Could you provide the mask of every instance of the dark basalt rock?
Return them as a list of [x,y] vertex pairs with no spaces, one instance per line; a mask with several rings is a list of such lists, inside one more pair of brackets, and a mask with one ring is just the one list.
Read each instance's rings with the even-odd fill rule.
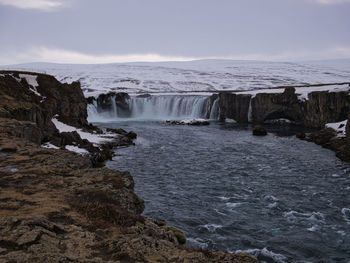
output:
[[195,120],[183,121],[185,120],[180,121],[174,120],[173,121],[169,120],[166,121],[167,124],[176,125],[184,125],[199,126],[203,126],[210,125],[210,122],[206,120],[199,120],[193,119]]
[[251,98],[251,95],[241,94],[237,94],[225,92],[221,92],[220,94],[219,92],[219,101],[220,115],[219,119],[222,121],[226,119],[226,118],[233,119],[239,123],[246,123],[248,122],[248,118],[249,106]]
[[139,98],[150,98],[151,96],[151,94],[142,94],[137,96]]
[[348,119],[346,129],[346,136],[347,140],[349,143],[350,145],[350,112],[348,115]]
[[121,116],[126,117],[130,115],[129,104],[130,97],[127,93],[123,92],[115,93],[117,92],[110,92],[105,94],[100,94],[97,98],[91,97],[88,98],[87,101],[89,104],[93,104],[95,100],[96,101],[98,110],[101,112],[110,112],[112,111],[114,107],[118,107],[118,114],[123,115]]
[[254,127],[252,131],[252,134],[256,136],[265,136],[267,135],[267,131],[266,130],[263,126],[259,125],[258,125],[254,126]]
[[315,144],[323,145],[327,143],[333,138],[336,136],[336,132],[333,129],[327,128],[320,131],[314,132],[309,134],[306,139],[307,141],[311,141],[317,143]]
[[350,110],[350,95],[348,91],[339,92],[317,91],[309,93],[308,100],[299,100],[297,96],[297,91],[292,87],[288,87],[281,93],[263,93],[263,90],[250,100],[251,95],[223,92],[219,93],[220,103],[219,102],[220,112],[220,120],[227,118],[233,119],[240,123],[248,123],[249,104],[251,103],[251,122],[256,123],[263,123],[269,120],[280,119],[287,119],[293,123],[301,125],[310,128],[315,128],[320,129],[324,127],[326,123],[337,122],[346,119]]
[[306,138],[306,134],[303,132],[298,132],[296,135],[297,138],[301,139],[305,139]]
[[123,129],[119,128],[120,129],[107,128],[106,131],[109,132],[110,132],[122,135],[127,137],[131,139],[135,139],[137,138],[137,134],[136,133],[132,131],[128,132]]
[[[7,71],[0,71],[3,76],[0,76],[0,119],[1,117],[23,121],[30,121],[26,124],[17,125],[21,128],[16,128],[9,131],[11,135],[27,139],[38,144],[46,142],[50,142],[55,146],[64,148],[67,145],[74,145],[88,150],[91,154],[91,159],[94,164],[99,164],[113,156],[112,148],[118,146],[125,146],[134,144],[132,140],[136,138],[136,134],[132,132],[122,134],[116,137],[115,140],[102,147],[96,147],[87,140],[83,140],[77,132],[67,132],[59,133],[51,119],[55,117],[60,121],[66,124],[83,130],[90,133],[101,134],[102,130],[92,125],[87,123],[87,101],[91,101],[92,98],[85,99],[78,81],[71,84],[61,83],[52,76],[43,74],[29,72]],[[28,84],[25,78],[20,78],[20,74],[32,75],[36,77],[38,85],[36,89],[39,95],[33,92],[33,87]],[[122,104],[129,98],[128,94],[124,93],[113,94],[118,102]],[[103,100],[103,96],[99,99]]]
[[[328,128],[319,131],[313,132],[304,136],[304,137],[297,137],[301,139],[316,143],[316,144],[320,145],[325,148],[329,149],[335,152],[337,157],[344,161],[350,162],[350,143],[348,131],[347,129],[346,137],[337,137],[337,133],[335,130]],[[350,120],[350,115],[347,123],[349,124]]]

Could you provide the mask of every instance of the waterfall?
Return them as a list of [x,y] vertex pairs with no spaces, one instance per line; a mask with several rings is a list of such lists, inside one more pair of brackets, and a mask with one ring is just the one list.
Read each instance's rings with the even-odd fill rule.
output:
[[252,120],[252,98],[250,98],[249,106],[248,111],[248,122],[251,122]]
[[111,99],[112,111],[113,109],[112,113],[113,115],[111,116],[118,116],[116,101],[115,96],[112,96]]
[[102,107],[96,103],[88,105],[88,111],[89,121],[97,121],[97,116],[101,119],[117,120],[128,119],[153,120],[176,120],[200,118],[205,119],[218,119],[219,115],[219,110],[218,99],[211,103],[210,96],[182,95],[160,95],[156,96],[148,96],[142,97],[132,96],[126,102],[126,107],[120,108],[115,96],[111,96],[109,99],[109,106],[106,110],[106,106]]
[[216,98],[212,106],[209,119],[216,120],[220,119],[219,118],[220,113],[219,102],[219,98]]

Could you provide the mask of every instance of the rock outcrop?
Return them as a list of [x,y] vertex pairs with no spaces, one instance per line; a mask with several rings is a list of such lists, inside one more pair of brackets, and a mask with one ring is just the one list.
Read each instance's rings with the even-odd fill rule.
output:
[[[55,128],[51,120],[53,116],[58,115],[61,121],[70,125],[81,128],[88,128],[87,115],[86,109],[87,105],[78,81],[71,84],[63,84],[56,80],[53,76],[28,72],[8,71],[0,71],[0,117],[3,117],[34,122],[42,132],[42,136],[41,140],[49,140],[55,133]],[[28,79],[37,83],[34,86],[28,83]]]
[[[296,89],[292,87],[286,87],[283,93],[267,93],[263,91],[254,95],[223,92],[219,93],[220,120],[225,120],[226,118],[233,119],[239,123],[244,123],[251,122],[256,124],[271,123],[285,125],[295,124],[310,128],[323,129],[319,131],[309,134],[301,133],[296,134],[298,138],[314,142],[336,152],[336,154],[341,160],[350,161],[350,121],[347,122],[346,133],[346,138],[339,138],[334,130],[324,128],[327,123],[333,123],[343,121],[348,118],[350,111],[350,90],[333,92],[329,91],[316,91],[308,93],[307,98],[299,98]],[[257,128],[253,132],[257,133]]]
[[266,130],[263,126],[259,125],[255,125],[253,128],[252,133],[253,135],[258,136],[265,136],[267,135],[267,131]]
[[82,92],[79,81],[71,84],[61,83],[52,76],[44,74],[15,71],[0,71],[0,117],[30,122],[20,128],[15,129],[9,133],[16,136],[27,139],[38,144],[49,142],[58,147],[64,147],[67,145],[73,145],[80,148],[85,149],[91,153],[91,159],[94,164],[99,165],[107,159],[111,158],[113,153],[111,149],[117,146],[133,145],[132,139],[124,134],[116,134],[114,139],[98,147],[87,140],[82,139],[77,132],[59,132],[53,122],[53,117],[65,124],[82,130],[83,131],[98,134],[103,133],[100,129],[88,124],[87,119],[87,103]]
[[251,120],[248,120],[249,116],[249,110],[251,98],[251,95],[242,94],[238,94],[225,92],[221,92],[220,94],[219,92],[219,98],[220,120],[225,120],[226,118],[233,119],[239,123],[246,123]]
[[312,133],[299,135],[298,138],[312,142],[313,142],[323,147],[331,150],[335,152],[337,157],[344,161],[350,162],[350,131],[349,127],[350,119],[350,113],[347,121],[346,132],[345,137],[341,136],[339,137],[338,133],[334,129],[328,128],[323,129],[319,131],[313,132]]
[[307,100],[300,100],[294,87],[288,87],[281,93],[266,93],[262,92],[257,94],[253,97],[248,94],[236,94],[223,92],[219,94],[220,100],[220,119],[230,118],[235,120],[240,123],[245,123],[249,121],[255,123],[263,123],[269,120],[280,119],[286,119],[296,124],[311,128],[323,128],[326,123],[343,121],[350,111],[350,95],[348,91],[335,92],[321,91],[309,92]]
[[176,125],[182,125],[199,126],[203,126],[210,125],[210,122],[208,120],[202,119],[188,119],[184,120],[167,120],[166,122],[167,124]]

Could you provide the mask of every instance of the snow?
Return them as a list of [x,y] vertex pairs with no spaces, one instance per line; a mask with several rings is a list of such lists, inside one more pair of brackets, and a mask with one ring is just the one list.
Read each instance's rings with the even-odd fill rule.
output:
[[347,85],[329,85],[316,87],[312,87],[296,88],[296,92],[298,95],[298,99],[300,100],[304,100],[304,101],[308,100],[308,95],[310,92],[319,91],[339,92],[345,91],[349,92],[350,91],[350,87],[349,84],[345,84]]
[[82,155],[86,155],[90,153],[87,150],[80,148],[76,146],[68,145],[66,145],[65,148],[70,151],[75,152]]
[[209,121],[208,120],[199,118],[195,118],[191,119],[185,119],[180,121],[180,123],[185,124],[201,123],[205,123]]
[[337,132],[337,136],[340,137],[345,137],[346,135],[346,130],[347,120],[345,120],[340,122],[334,123],[327,123],[326,126],[328,128],[330,128],[336,131]]
[[46,144],[42,144],[41,147],[45,148],[58,149],[60,148],[50,143],[44,143]]
[[37,88],[39,85],[37,81],[37,75],[23,74],[19,74],[20,79],[24,78],[31,87],[32,85],[32,88],[29,88],[34,94],[42,98],[40,101],[41,104],[46,98],[46,97],[41,95],[37,90]]
[[238,61],[232,60],[199,60],[201,61],[181,62],[106,64],[86,65],[41,63],[36,63],[8,66],[7,69],[27,70],[41,72],[54,75],[60,81],[67,82],[80,81],[86,97],[109,92],[128,92],[129,94],[162,93],[205,92],[212,93],[216,91],[267,89],[272,87],[327,83],[349,82],[350,76],[350,62],[344,66],[344,60],[320,63],[303,62],[297,63],[279,62]]
[[225,122],[230,123],[235,123],[237,122],[233,119],[227,118],[226,117]]
[[59,121],[55,118],[52,118],[52,121],[60,133],[65,132],[71,132],[75,131],[79,134],[82,139],[86,139],[92,143],[95,144],[101,144],[112,140],[113,138],[113,134],[107,134],[109,133],[101,134],[94,134],[82,131],[83,130],[72,126],[70,126]]
[[[301,87],[295,87],[295,91],[298,96],[299,101],[300,100],[308,100],[308,94],[312,92],[319,91],[328,91],[333,92],[350,91],[350,87],[348,83],[344,85],[327,85],[321,86]],[[276,89],[263,89],[247,91],[237,92],[237,94],[247,94],[252,95],[253,99],[257,94],[262,93],[283,93],[285,90],[285,88],[278,88]]]
[[19,76],[22,80],[22,78],[26,79],[27,83],[35,88],[37,88],[39,86],[37,80],[37,75],[21,74],[19,74]]
[[22,78],[26,79],[27,83],[31,86],[33,87],[29,89],[31,90],[29,91],[31,91],[35,94],[40,97],[42,97],[42,95],[38,92],[36,88],[39,86],[37,80],[37,75],[21,74],[19,74],[19,76],[22,80]]
[[253,96],[250,98],[254,98],[257,94],[262,93],[283,93],[285,89],[261,89],[257,90],[253,90],[249,91],[237,92],[237,94],[248,94]]

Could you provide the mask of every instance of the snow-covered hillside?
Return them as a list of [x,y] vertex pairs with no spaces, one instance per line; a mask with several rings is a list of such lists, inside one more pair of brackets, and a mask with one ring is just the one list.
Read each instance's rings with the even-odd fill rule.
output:
[[123,91],[131,94],[148,93],[174,93],[225,90],[245,90],[267,88],[285,85],[295,85],[340,82],[350,82],[350,60],[335,60],[331,61],[295,63],[271,62],[216,60],[199,60],[201,61],[182,62],[142,63],[110,64],[85,65],[40,63],[24,64],[4,67],[2,68],[44,72],[53,75],[61,81],[68,82],[79,80],[86,96],[94,96],[98,94],[113,91],[119,92]]

